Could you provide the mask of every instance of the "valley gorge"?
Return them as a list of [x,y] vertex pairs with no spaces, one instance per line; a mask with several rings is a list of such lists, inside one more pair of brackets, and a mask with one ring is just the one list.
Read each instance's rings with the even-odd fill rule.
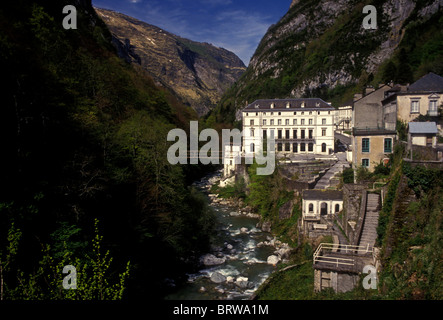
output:
[[141,65],[154,79],[158,84],[173,91],[178,98],[195,110],[199,116],[205,115],[217,105],[225,91],[243,74],[246,68],[243,62],[234,54],[225,49],[216,47],[207,43],[201,43],[179,37],[159,28],[120,13],[108,10],[96,8],[98,14],[108,26],[119,49],[120,55],[125,57],[127,61]]

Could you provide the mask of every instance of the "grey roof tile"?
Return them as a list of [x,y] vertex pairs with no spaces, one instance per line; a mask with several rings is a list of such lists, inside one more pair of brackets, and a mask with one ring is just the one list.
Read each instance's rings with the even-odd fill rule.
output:
[[437,134],[438,130],[435,122],[410,122],[409,125],[409,132],[419,134],[419,133],[430,134]]

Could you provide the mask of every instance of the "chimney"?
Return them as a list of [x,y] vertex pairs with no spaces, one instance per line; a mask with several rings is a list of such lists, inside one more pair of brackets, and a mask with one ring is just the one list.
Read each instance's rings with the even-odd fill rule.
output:
[[366,87],[365,91],[365,95],[367,95],[375,91],[375,88],[371,86],[367,86],[369,87]]
[[353,98],[354,102],[362,98],[364,96],[360,93],[356,93],[358,94],[354,94],[354,100]]

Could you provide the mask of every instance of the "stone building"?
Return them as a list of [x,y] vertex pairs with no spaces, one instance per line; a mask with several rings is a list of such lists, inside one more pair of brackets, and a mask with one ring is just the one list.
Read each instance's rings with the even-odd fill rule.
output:
[[258,100],[249,105],[242,110],[243,126],[243,151],[246,157],[251,156],[259,149],[266,150],[263,141],[272,136],[275,138],[275,146],[277,155],[311,154],[318,154],[327,155],[333,153],[334,147],[334,138],[335,124],[334,122],[335,110],[332,106],[321,99],[315,98],[305,99],[280,99]]
[[430,147],[436,147],[437,141],[437,132],[438,134],[437,126],[435,122],[410,122],[408,125],[408,145],[416,145]]
[[361,166],[372,172],[374,170],[375,166],[382,162],[386,163],[389,159],[389,155],[393,152],[394,143],[396,138],[396,131],[387,130],[383,128],[366,128],[368,129],[353,128],[353,167],[356,168]]
[[370,171],[373,171],[376,165],[383,161],[387,161],[390,155],[393,151],[393,147],[396,136],[395,128],[391,130],[385,128],[382,102],[385,98],[392,90],[392,86],[388,85],[382,85],[376,90],[370,90],[366,92],[367,94],[354,102],[354,126],[352,134],[352,160],[354,169],[361,166],[366,168]]
[[302,212],[303,216],[302,223],[302,227],[306,224],[314,224],[313,227],[316,228],[318,223],[320,223],[322,217],[327,219],[333,217],[334,214],[338,214],[343,208],[343,192],[335,190],[304,190],[302,197]]
[[[414,121],[420,115],[429,117],[438,120],[439,113],[439,109],[443,104],[443,77],[433,73],[429,73],[409,86],[397,86],[392,89],[382,102],[383,108],[385,127],[386,129],[395,130],[397,120],[407,123]],[[441,125],[439,129],[441,131]]]

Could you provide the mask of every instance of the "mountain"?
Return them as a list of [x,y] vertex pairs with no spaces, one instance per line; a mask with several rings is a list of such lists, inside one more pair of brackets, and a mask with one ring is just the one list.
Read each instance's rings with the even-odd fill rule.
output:
[[[258,46],[244,75],[224,96],[216,112],[219,121],[234,121],[235,114],[241,106],[260,98],[309,97],[316,96],[337,104],[352,98],[353,94],[362,91],[365,86],[379,84],[391,80],[402,83],[412,82],[430,71],[441,74],[443,70],[443,33],[441,29],[443,2],[439,0],[381,0],[367,1],[345,0],[332,1],[326,0],[309,0],[305,1],[293,0],[286,16],[270,27]],[[362,27],[363,21],[368,15],[363,13],[364,5],[372,5],[376,8],[378,29],[374,30],[367,30]]]
[[130,54],[125,56],[128,60],[139,64],[160,84],[170,89],[187,104],[194,108],[200,116],[204,115],[216,105],[226,90],[243,74],[246,69],[245,65],[236,55],[229,51],[206,43],[201,43],[182,38],[159,28],[120,13],[108,10],[96,8],[96,11],[103,20],[107,24],[113,35],[121,44],[125,48],[129,49]]
[[[125,297],[157,299],[168,291],[171,279],[186,279],[185,273],[193,269],[202,253],[209,250],[214,221],[202,195],[187,187],[204,169],[196,166],[172,166],[167,159],[168,142],[166,138],[171,129],[180,128],[186,130],[190,121],[197,118],[194,111],[180,102],[165,88],[157,86],[152,78],[138,64],[129,64],[119,57],[112,42],[113,38],[105,23],[98,17],[89,0],[19,0],[4,2],[0,7],[0,65],[2,72],[2,106],[0,110],[0,137],[2,148],[0,160],[0,228],[1,300],[16,299],[58,299],[79,298],[82,293],[93,294],[87,299],[100,299],[104,297],[100,288],[106,284],[107,295],[128,261],[132,262],[131,277],[126,286]],[[79,286],[74,295],[60,289],[62,273],[54,270],[61,270],[68,260],[81,270],[82,278],[91,280],[98,274],[84,265],[90,257],[98,256],[98,251],[89,247],[94,244],[94,224],[97,218],[100,223],[97,227],[104,236],[103,256],[113,260],[112,265],[96,260],[101,266],[99,283],[89,286],[79,278]],[[78,16],[77,29],[63,29],[63,7],[74,4]]]

